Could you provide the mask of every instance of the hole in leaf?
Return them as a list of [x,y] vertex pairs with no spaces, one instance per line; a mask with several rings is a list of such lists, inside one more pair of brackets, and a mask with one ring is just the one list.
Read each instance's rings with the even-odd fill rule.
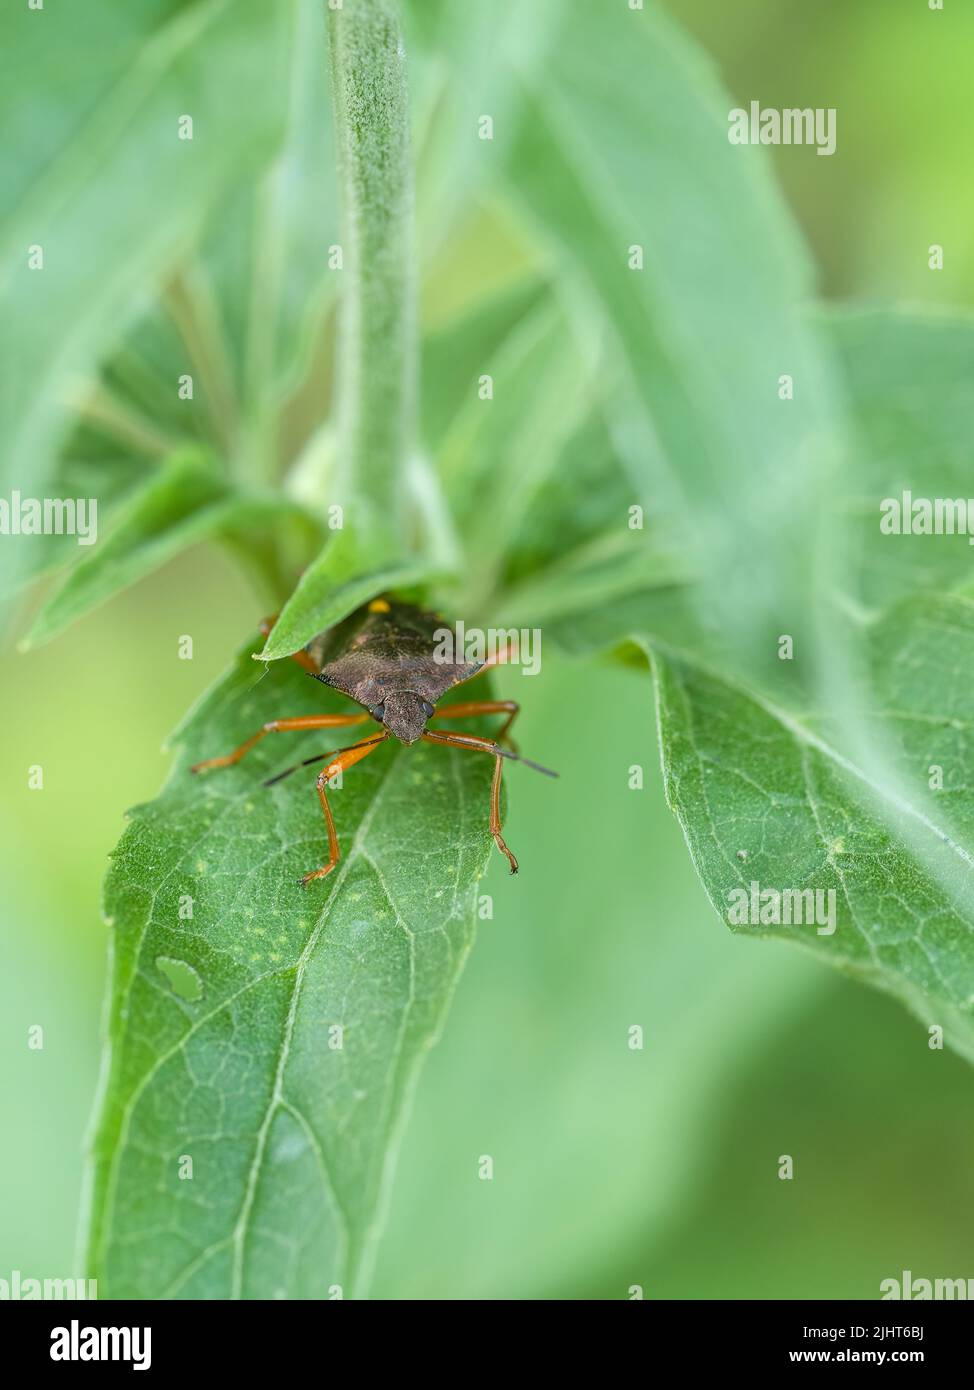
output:
[[156,966],[165,977],[170,987],[177,996],[191,1002],[196,1002],[202,997],[204,990],[201,978],[196,970],[184,961],[160,955],[155,962]]

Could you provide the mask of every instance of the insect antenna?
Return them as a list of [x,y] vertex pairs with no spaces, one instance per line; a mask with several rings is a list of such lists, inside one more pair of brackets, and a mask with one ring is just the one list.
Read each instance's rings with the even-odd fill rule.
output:
[[329,754],[320,754],[309,758],[288,767],[266,780],[261,784],[265,787],[269,787],[283,780],[293,773],[301,768],[322,760],[329,756]]
[[456,746],[462,745],[487,751],[494,755],[519,762],[545,775],[555,778],[560,777],[558,773],[518,754],[507,748],[495,743],[484,749],[484,742],[467,737],[453,730],[447,734],[436,731],[427,731],[425,737],[435,742]]
[[350,750],[375,741],[375,735],[373,737],[348,746],[344,749],[338,750],[331,750],[325,753],[314,755],[288,767],[263,782],[263,787],[269,787],[283,780],[293,773],[301,768],[332,757],[337,752]]
[[508,749],[498,746],[494,751],[498,753],[502,756],[521,763],[533,769],[550,777],[557,778],[560,774],[518,754]]

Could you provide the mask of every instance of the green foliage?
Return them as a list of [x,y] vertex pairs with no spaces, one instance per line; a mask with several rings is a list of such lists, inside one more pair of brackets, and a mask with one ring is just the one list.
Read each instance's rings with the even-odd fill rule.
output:
[[[233,746],[272,717],[348,708],[288,662],[261,678],[248,648],[179,731],[180,756],[162,796],[136,811],[114,855],[104,897],[114,942],[109,1064],[96,1143],[90,1254],[102,1297],[327,1297],[335,1284],[352,1297],[367,1270],[379,1202],[405,1104],[424,1054],[434,1040],[473,937],[477,888],[492,844],[485,833],[492,761],[457,750],[385,746],[347,774],[342,788],[330,794],[343,856],[332,876],[305,891],[296,881],[326,854],[325,829],[309,772],[267,790],[260,782],[286,765],[352,740],[354,734],[333,730],[266,740],[237,767],[194,780],[186,771],[192,762]],[[193,1156],[192,1180],[179,1173],[183,1154]]]
[[[900,773],[905,793],[888,778],[883,784],[826,734],[663,649],[654,649],[658,715],[667,796],[684,830],[693,860],[719,915],[744,934],[792,938],[857,976],[897,995],[944,1029],[947,1042],[974,1060],[974,914],[969,887],[974,810],[963,774],[972,757],[972,692],[963,674],[974,661],[974,607],[966,598],[919,598],[892,610],[870,635],[869,719],[889,735],[891,768]],[[824,896],[814,917],[803,909],[801,924],[774,923],[781,915],[772,899],[767,918],[754,919],[750,886],[834,895],[835,915],[830,919]],[[746,923],[734,919],[732,895],[743,888],[748,898]],[[926,778],[935,767],[944,774],[943,789],[930,795]],[[947,672],[947,681],[931,681],[930,671]]]
[[[162,278],[235,189],[253,178],[279,148],[283,128],[288,54],[293,38],[295,0],[269,7],[256,0],[202,0],[185,6],[153,0],[119,24],[117,6],[98,0],[86,9],[84,24],[66,11],[40,14],[22,6],[8,10],[5,50],[17,43],[23,72],[62,64],[71,74],[86,69],[90,53],[97,78],[70,82],[53,110],[44,112],[41,140],[26,134],[20,142],[0,239],[3,320],[16,327],[17,351],[11,354],[0,399],[5,481],[28,458],[35,495],[51,474],[51,459],[65,429],[64,389],[72,376],[89,371],[111,348],[145,288]],[[177,123],[189,102],[194,114],[194,139],[179,140]],[[43,248],[43,271],[28,268],[29,247]],[[20,81],[5,84],[11,100],[27,103]],[[225,99],[229,85],[238,93],[235,102]]]
[[417,369],[412,233],[413,177],[405,62],[398,0],[371,0],[329,13],[331,68],[344,208],[345,271],[349,282],[343,301],[343,349],[340,367],[343,456],[338,485],[355,489],[357,505],[369,504],[377,519],[390,513],[388,532],[394,541],[405,522],[404,471],[413,436]]
[[[528,93],[511,157],[511,190],[544,231],[553,252],[596,306],[629,385],[622,418],[632,437],[622,446],[631,469],[640,469],[658,510],[679,515],[694,567],[707,582],[702,602],[753,656],[784,611],[798,622],[806,605],[802,537],[792,520],[814,497],[815,469],[828,459],[831,414],[828,373],[801,312],[810,277],[804,254],[761,162],[734,159],[727,142],[727,101],[701,57],[656,13],[617,9],[612,15],[581,0],[572,0],[563,9],[563,26]],[[778,380],[787,371],[800,385],[792,401],[779,400]],[[639,71],[640,81],[619,81],[626,71]]]
[[[255,785],[279,760],[269,739],[237,769],[196,785],[187,763],[226,750],[267,718],[329,706],[282,658],[380,591],[413,588],[467,621],[544,624],[545,641],[570,652],[607,651],[654,668],[666,790],[719,915],[735,885],[835,889],[840,907],[834,936],[791,927],[779,933],[904,1000],[969,1055],[971,815],[962,781],[970,710],[969,551],[962,538],[880,537],[878,501],[905,488],[961,496],[970,426],[971,323],[888,312],[809,315],[811,269],[761,151],[728,146],[725,95],[705,62],[656,10],[539,2],[516,36],[494,6],[417,2],[408,8],[413,131],[394,0],[350,0],[330,14],[331,94],[320,0],[165,5],[159,0],[79,69],[77,94],[51,111],[30,169],[20,145],[4,222],[5,310],[24,342],[5,392],[7,459],[30,458],[54,487],[104,498],[105,537],[91,552],[46,544],[7,580],[62,569],[27,636],[37,644],[202,539],[229,543],[281,614],[262,652],[247,652],[179,733],[179,763],[160,800],[141,810],[119,846],[107,889],[116,940],[110,1067],[95,1155],[91,1258],[105,1289],[117,1294],[325,1296],[333,1283],[363,1291],[394,1143],[420,1059],[437,1032],[472,936],[474,885],[489,851],[482,761],[437,749],[383,750],[350,774],[339,800],[342,870],[304,896],[292,881],[323,841],[312,799],[289,781],[266,793]],[[149,150],[154,176],[138,199],[122,196]],[[176,140],[172,112],[193,107],[194,141]],[[45,243],[44,275],[24,269],[24,245]],[[93,5],[90,43],[104,41],[107,9]],[[326,1030],[347,1023],[347,1047],[332,1054]],[[194,1183],[178,1181],[177,1157],[194,1153]],[[320,737],[288,746],[286,761],[321,748]],[[512,264],[499,274],[491,258],[502,235]],[[796,660],[778,661],[779,634],[794,638]],[[493,112],[495,139],[477,139],[482,111]],[[932,764],[949,769],[942,791],[927,785]],[[65,111],[89,111],[78,134]]]
[[324,628],[335,624],[375,596],[387,590],[412,587],[436,577],[435,567],[421,561],[392,563],[370,562],[372,547],[360,543],[357,529],[340,531],[319,557],[303,574],[296,589],[270,634],[261,655],[263,660],[276,660],[297,650]]
[[900,499],[905,490],[924,498],[960,498],[969,496],[970,379],[974,373],[974,319],[946,314],[901,313],[876,309],[833,312],[825,321],[840,356],[852,411],[857,468],[844,491],[840,511],[845,552],[856,559],[850,582],[853,598],[872,614],[902,597],[923,590],[950,590],[970,583],[971,551],[963,537],[881,535],[877,521],[879,501],[887,497]]

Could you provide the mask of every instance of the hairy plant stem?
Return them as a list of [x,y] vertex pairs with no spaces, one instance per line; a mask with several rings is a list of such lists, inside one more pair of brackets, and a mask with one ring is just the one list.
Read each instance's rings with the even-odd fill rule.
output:
[[406,536],[406,472],[414,440],[418,366],[413,218],[413,184],[406,71],[399,0],[345,0],[341,9],[328,8],[336,136],[343,201],[343,296],[338,345],[340,459],[336,487],[341,502],[353,510],[346,523],[360,535],[362,527],[387,529],[391,540]]

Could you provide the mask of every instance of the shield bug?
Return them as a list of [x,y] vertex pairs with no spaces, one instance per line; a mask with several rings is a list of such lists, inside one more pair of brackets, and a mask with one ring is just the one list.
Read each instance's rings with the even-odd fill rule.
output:
[[[558,774],[519,756],[508,735],[520,707],[513,701],[478,700],[458,702],[437,710],[437,701],[449,690],[494,665],[497,661],[444,661],[437,650],[437,631],[442,631],[443,619],[434,612],[388,598],[377,598],[318,635],[292,656],[310,675],[364,707],[365,713],[307,715],[270,721],[229,754],[195,764],[190,770],[195,773],[236,765],[266,734],[356,725],[372,720],[383,726],[381,732],[288,768],[265,783],[269,787],[303,766],[320,761],[326,762],[317,779],[317,791],[327,828],[328,862],[299,879],[303,886],[332,872],[339,860],[340,850],[326,788],[329,780],[368,756],[392,736],[406,746],[421,740],[488,754],[495,760],[490,799],[489,828],[498,849],[507,857],[512,874],[518,872],[518,862],[501,835],[500,796],[503,760],[512,758],[552,777]],[[451,730],[431,730],[426,726],[435,719],[504,714],[496,741]],[[261,628],[265,635],[274,623],[269,619]]]

